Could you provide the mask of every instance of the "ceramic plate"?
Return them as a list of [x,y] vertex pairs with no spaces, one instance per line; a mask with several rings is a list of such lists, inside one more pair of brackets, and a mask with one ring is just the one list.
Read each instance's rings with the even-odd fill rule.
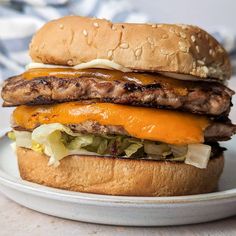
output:
[[223,175],[220,182],[218,191],[213,193],[197,195],[176,197],[135,197],[113,196],[100,195],[94,194],[78,193],[46,187],[28,182],[20,179],[15,155],[10,146],[10,142],[6,137],[0,138],[0,190],[9,198],[22,205],[37,211],[51,215],[68,219],[95,223],[117,225],[140,226],[153,226],[178,225],[205,222],[228,217],[236,214],[236,176],[235,172],[236,168],[236,138],[224,144],[229,150],[225,153],[226,159],[226,163]]

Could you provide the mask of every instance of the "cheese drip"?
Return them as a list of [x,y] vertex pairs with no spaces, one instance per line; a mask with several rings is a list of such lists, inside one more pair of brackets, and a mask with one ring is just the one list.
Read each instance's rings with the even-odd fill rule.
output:
[[38,106],[21,106],[15,109],[13,113],[13,118],[16,125],[26,129],[31,130],[42,124],[59,123],[67,125],[68,124],[78,124],[89,120],[96,121],[102,125],[109,125],[122,126],[131,136],[142,139],[165,142],[165,143],[181,145],[187,144],[200,143],[204,143],[204,131],[211,121],[205,117],[176,111],[160,110],[161,109],[135,107],[108,103],[97,103],[87,104],[76,102],[70,102],[61,104]]

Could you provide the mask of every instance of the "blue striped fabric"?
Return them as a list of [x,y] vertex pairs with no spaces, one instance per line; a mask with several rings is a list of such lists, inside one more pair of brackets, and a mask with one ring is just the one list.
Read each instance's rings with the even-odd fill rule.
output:
[[[28,46],[34,32],[46,22],[50,20],[58,18],[65,15],[70,15],[95,16],[101,18],[106,18],[115,22],[131,22],[148,22],[148,17],[144,14],[137,11],[134,7],[130,5],[129,1],[123,0],[6,0],[5,3],[0,3],[0,82],[11,75],[21,73],[24,69],[25,65],[31,61],[28,55]],[[236,62],[236,37],[229,35],[222,31],[216,31],[218,32],[213,32],[214,36],[224,45],[231,55],[233,59],[233,63]]]

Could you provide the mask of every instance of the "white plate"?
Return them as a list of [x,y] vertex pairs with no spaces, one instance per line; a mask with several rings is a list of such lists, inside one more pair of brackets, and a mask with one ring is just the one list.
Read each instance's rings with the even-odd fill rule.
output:
[[9,145],[10,141],[5,137],[0,140],[0,190],[11,199],[22,205],[40,212],[64,218],[81,221],[96,223],[118,225],[141,226],[158,226],[188,224],[206,222],[231,216],[236,214],[236,177],[235,173],[236,167],[236,160],[235,156],[236,150],[236,138],[225,145],[230,149],[226,153],[226,164],[224,173],[221,179],[218,192],[207,194],[189,196],[173,197],[134,197],[112,196],[71,192],[42,186],[21,180],[19,176],[15,155]]

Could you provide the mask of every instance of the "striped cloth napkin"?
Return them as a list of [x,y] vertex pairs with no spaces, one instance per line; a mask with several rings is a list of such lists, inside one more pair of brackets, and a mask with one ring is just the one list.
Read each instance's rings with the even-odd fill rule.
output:
[[[0,3],[0,82],[10,76],[23,72],[26,64],[30,62],[30,59],[28,53],[28,46],[32,36],[38,28],[48,21],[66,15],[70,15],[95,16],[99,18],[105,18],[113,21],[114,22],[148,22],[148,17],[144,14],[138,11],[126,0],[5,0],[1,0]],[[236,41],[234,35],[231,34],[222,30],[216,32],[212,32],[217,39],[222,43],[229,52],[233,59],[233,63],[236,65]]]

